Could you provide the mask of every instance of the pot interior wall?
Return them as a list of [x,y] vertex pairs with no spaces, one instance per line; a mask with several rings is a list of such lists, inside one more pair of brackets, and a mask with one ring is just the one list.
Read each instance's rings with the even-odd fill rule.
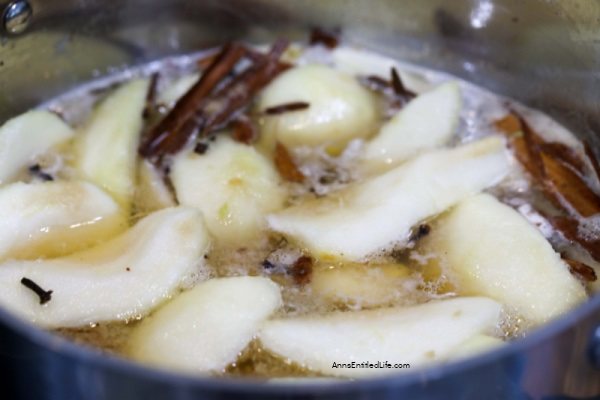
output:
[[600,3],[586,0],[559,2],[504,0],[472,0],[457,2],[438,0],[405,1],[391,0],[327,0],[278,1],[274,0],[172,0],[168,1],[114,0],[109,2],[98,0],[29,0],[34,10],[31,24],[23,34],[16,36],[4,34],[0,48],[0,118],[4,119],[82,82],[126,67],[169,55],[186,53],[230,40],[267,41],[278,35],[301,40],[310,26],[341,27],[350,42],[373,48],[408,61],[447,71],[547,111],[580,134],[591,138],[594,130],[600,126],[600,92],[596,69],[600,55],[595,29],[600,15]]

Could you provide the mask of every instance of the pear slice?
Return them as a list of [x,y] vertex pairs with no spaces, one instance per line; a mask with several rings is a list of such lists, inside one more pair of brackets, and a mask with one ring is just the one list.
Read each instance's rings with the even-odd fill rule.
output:
[[296,102],[306,102],[310,106],[306,109],[274,115],[266,115],[261,130],[261,144],[271,150],[277,141],[290,149],[300,146],[314,146],[323,145],[341,148],[352,139],[369,137],[377,128],[378,113],[374,98],[368,90],[360,85],[353,77],[328,67],[317,65],[308,65],[294,68],[282,74],[266,87],[259,100],[258,110],[263,111],[270,107]]
[[168,86],[158,94],[156,101],[157,104],[163,105],[171,109],[177,101],[198,81],[200,77],[200,73],[192,73],[194,74],[185,75],[176,79]]
[[411,227],[420,221],[440,213],[459,201],[499,182],[509,172],[509,162],[503,138],[495,136],[452,149],[439,150],[422,155],[381,175],[351,185],[326,197],[315,199],[267,216],[271,228],[305,245],[317,258],[330,257],[359,261],[374,253],[406,240]]
[[196,373],[223,372],[226,366],[236,360],[239,354],[255,336],[260,326],[282,303],[278,285],[266,278],[246,276],[214,279],[207,281],[180,295],[142,322],[130,339],[130,354],[137,360],[160,367]]
[[75,158],[75,167],[79,172],[81,177],[92,182],[108,191],[126,211],[129,211],[134,193],[136,173],[137,148],[142,127],[142,114],[145,104],[149,84],[147,79],[137,79],[129,82],[118,88],[99,104],[77,135],[74,146]]
[[587,298],[584,288],[569,272],[568,268],[540,232],[516,211],[486,193],[462,201],[432,229],[432,233],[422,245],[442,255],[442,265],[446,266],[445,271],[461,294],[488,296],[504,304],[508,311],[513,311],[525,319],[524,324],[540,325],[573,308]]
[[120,208],[109,195],[94,185],[84,182],[57,182],[42,183],[14,183],[0,188],[0,260],[11,257],[33,259],[41,257],[55,257],[81,250],[109,239],[127,228],[127,220]]
[[207,153],[200,155],[193,152],[183,153],[176,158],[172,167],[171,178],[180,204],[196,207],[202,211],[210,233],[220,241],[226,243],[234,242],[239,243],[253,238],[266,227],[265,214],[281,209],[285,198],[285,192],[280,183],[280,179],[271,162],[252,147],[235,142],[222,134],[215,142],[211,143]]
[[74,131],[56,115],[46,111],[32,110],[9,120],[0,128],[0,184],[4,184],[14,180],[21,170],[33,162],[36,156],[40,155],[72,138]]
[[329,375],[351,377],[386,374],[403,371],[402,369],[348,368],[333,368],[333,363],[369,362],[386,361],[390,363],[408,363],[412,368],[448,359],[454,349],[473,336],[493,331],[500,322],[501,305],[487,298],[474,297],[470,298],[459,298],[427,303],[405,308],[400,307],[352,312],[338,312],[326,315],[300,317],[267,321],[258,335],[263,348],[312,370]]
[[339,303],[359,308],[370,307],[387,304],[406,295],[408,290],[416,286],[416,282],[410,279],[411,270],[403,264],[390,264],[370,265],[350,263],[323,263],[313,268],[310,285],[312,296],[335,304]]
[[339,46],[332,50],[331,55],[336,68],[353,76],[378,76],[384,78],[390,77],[392,67],[395,67],[405,87],[410,90],[416,93],[420,93],[430,89],[432,85],[420,74],[408,71],[400,65],[395,59],[372,52],[347,46]]
[[432,90],[420,95],[411,101],[390,120],[383,126],[378,135],[366,144],[363,158],[367,169],[386,170],[423,151],[442,146],[450,140],[457,128],[461,106],[461,94],[457,82],[449,82],[439,86]]
[[[140,317],[174,294],[179,287],[195,275],[204,273],[203,255],[207,251],[209,240],[200,213],[196,210],[184,207],[178,207],[158,211],[143,219],[132,228],[117,238],[93,248],[67,257],[48,260],[24,261],[10,261],[0,265],[0,305],[37,325],[48,328],[75,327],[105,321],[127,320]],[[37,295],[19,282],[26,276],[45,290],[52,290],[51,300],[42,305]]]
[[138,163],[138,181],[134,199],[137,213],[144,214],[165,208],[172,207],[176,205],[173,195],[167,186],[162,176],[150,162],[146,160],[140,160]]
[[483,334],[478,334],[470,338],[455,348],[450,355],[452,359],[461,359],[470,357],[496,348],[504,344],[504,341],[496,337]]

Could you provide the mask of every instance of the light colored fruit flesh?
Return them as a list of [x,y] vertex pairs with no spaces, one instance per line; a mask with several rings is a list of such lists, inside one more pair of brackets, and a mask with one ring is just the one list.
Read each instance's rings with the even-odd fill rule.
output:
[[235,361],[241,351],[245,348],[255,335],[263,321],[282,304],[278,286],[267,278],[257,277],[216,278],[203,283],[182,294],[149,317],[137,328],[130,341],[130,354],[136,359],[159,367],[197,373],[222,372],[227,365]]
[[200,73],[192,73],[194,74],[185,75],[179,78],[173,82],[167,87],[159,93],[156,99],[156,103],[170,108],[198,81],[200,77]]
[[265,214],[282,208],[285,198],[285,191],[280,185],[280,179],[271,162],[253,148],[236,142],[223,135],[211,143],[207,152],[201,155],[191,152],[183,153],[176,158],[172,168],[171,178],[180,204],[195,207],[202,211],[211,234],[223,243],[242,242],[256,237],[266,227]]
[[101,187],[110,193],[125,210],[129,211],[135,190],[137,150],[142,127],[142,113],[145,105],[149,81],[145,78],[128,82],[117,89],[99,104],[77,135],[74,145],[75,167],[81,177]]
[[431,88],[432,84],[417,73],[410,72],[401,67],[396,60],[382,55],[365,51],[361,49],[357,49],[345,46],[341,46],[334,49],[331,53],[335,67],[340,70],[354,76],[378,76],[385,79],[390,77],[392,67],[396,68],[405,87],[410,90],[417,93],[425,92]]
[[[186,279],[203,272],[203,255],[208,249],[209,241],[200,213],[194,209],[179,207],[159,211],[143,219],[128,231],[110,241],[88,250],[67,257],[48,260],[24,261],[9,261],[0,265],[0,304],[25,319],[45,328],[84,326],[96,322],[124,320],[141,317],[174,294]],[[51,300],[44,305],[40,305],[38,296],[19,282],[24,277],[29,278],[45,290],[52,290]]]
[[282,74],[266,87],[259,99],[258,106],[259,112],[271,107],[294,102],[305,102],[309,104],[309,109],[264,116],[261,128],[261,145],[270,151],[277,141],[289,148],[300,146],[315,146],[324,145],[333,148],[342,148],[350,139],[370,137],[377,128],[378,114],[374,97],[352,77],[328,67],[316,65],[309,65],[292,69]]
[[18,182],[0,188],[0,261],[8,258],[31,259],[53,257],[69,254],[89,247],[107,240],[122,232],[128,225],[127,219],[118,205],[109,195],[94,185],[84,182],[58,182],[52,182],[27,184]]
[[479,334],[468,339],[453,350],[450,357],[454,359],[461,359],[471,357],[476,355],[493,349],[503,345],[504,341],[496,337],[483,334]]
[[313,296],[317,296],[328,302],[346,304],[355,307],[372,307],[389,303],[403,293],[402,286],[410,275],[410,269],[402,264],[393,264],[371,265],[339,263],[339,264],[324,263],[313,268],[310,286]]
[[345,189],[322,198],[311,200],[268,216],[269,226],[274,230],[282,233],[305,246],[317,257],[331,256],[337,258],[359,261],[372,254],[407,240],[411,227],[420,221],[442,212],[459,201],[499,182],[510,170],[504,142],[500,137],[490,137],[479,141],[451,149],[430,152],[376,177],[350,185]]
[[73,135],[72,129],[52,113],[45,111],[32,110],[9,120],[0,128],[0,184],[10,183],[20,172],[34,161],[35,157],[55,148],[71,139]]
[[422,246],[435,250],[439,254],[446,273],[455,282],[455,290],[464,295],[481,295],[490,297],[506,305],[509,309],[524,318],[523,325],[540,325],[573,308],[587,298],[584,288],[570,273],[567,267],[540,232],[516,211],[486,193],[465,200],[452,209],[434,228]]
[[455,348],[474,336],[483,333],[493,331],[499,322],[501,305],[487,298],[469,298],[465,297],[427,303],[405,308],[401,307],[352,312],[341,312],[320,316],[310,316],[267,321],[259,335],[260,342],[267,350],[305,366],[312,370],[330,375],[352,377],[398,373],[403,369],[370,369],[332,368],[332,362],[342,363],[386,360],[392,363],[409,363],[412,369],[434,362],[446,360]]
[[151,212],[176,205],[173,195],[167,186],[162,176],[150,162],[145,160],[140,160],[137,167],[138,177],[134,201],[136,213],[143,215]]
[[388,169],[426,150],[443,146],[451,139],[458,124],[461,105],[461,95],[457,82],[449,82],[419,96],[412,100],[384,125],[378,134],[366,144],[363,158],[366,169],[379,171]]

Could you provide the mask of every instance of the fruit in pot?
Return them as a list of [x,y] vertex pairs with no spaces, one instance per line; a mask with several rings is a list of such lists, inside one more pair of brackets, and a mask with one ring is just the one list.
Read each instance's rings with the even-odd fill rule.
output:
[[270,108],[290,103],[303,102],[307,104],[308,108],[291,112],[264,116],[261,128],[261,144],[270,151],[278,141],[290,149],[300,146],[326,146],[331,149],[340,150],[352,139],[369,137],[377,128],[378,114],[375,101],[371,93],[359,84],[357,80],[350,76],[325,66],[315,65],[308,65],[291,69],[278,77],[264,89],[258,103],[258,111],[264,111]]
[[222,372],[228,364],[234,362],[239,354],[255,336],[262,323],[282,304],[278,286],[267,278],[247,276],[211,279],[176,297],[145,320],[134,332],[130,339],[129,353],[137,360],[160,367],[198,373]]
[[88,180],[109,192],[126,211],[130,210],[135,189],[137,150],[142,127],[142,115],[145,105],[149,82],[147,79],[137,79],[126,83],[112,93],[98,105],[77,135],[74,145],[75,160],[74,165],[81,178]]
[[241,242],[252,239],[266,227],[265,214],[282,208],[285,198],[285,191],[280,185],[280,179],[271,162],[252,147],[235,142],[222,134],[215,142],[210,143],[208,151],[204,154],[197,154],[192,151],[178,155],[172,167],[171,178],[180,204],[195,207],[202,211],[211,234],[220,241],[226,243]]
[[492,332],[498,326],[502,308],[500,304],[490,299],[481,297],[464,297],[426,303],[408,307],[398,307],[352,312],[338,312],[317,316],[313,315],[267,321],[258,336],[263,348],[315,371],[331,375],[353,377],[398,373],[402,369],[348,368],[332,368],[333,362],[343,363],[386,360],[392,363],[408,363],[413,368],[448,359],[454,350],[467,340],[482,333]]
[[584,287],[570,273],[568,268],[543,235],[519,213],[488,194],[482,194],[466,199],[458,204],[432,228],[432,232],[423,242],[424,249],[433,248],[440,255],[443,271],[455,285],[461,295],[482,295],[495,299],[533,325],[539,325],[568,311],[587,298]]
[[73,136],[73,130],[56,115],[46,111],[32,110],[9,120],[0,128],[0,184],[10,183],[26,167],[32,165],[36,157],[69,141]]
[[504,142],[500,137],[490,137],[485,139],[454,148],[427,153],[381,175],[352,184],[338,192],[291,207],[267,216],[270,227],[305,246],[317,257],[331,257],[359,261],[376,252],[388,249],[392,245],[406,243],[412,226],[447,209],[459,201],[499,182],[510,170]]
[[[196,275],[207,276],[202,257],[208,249],[209,241],[201,215],[197,210],[185,207],[176,207],[162,210],[147,216],[123,234],[94,248],[65,257],[48,260],[22,261],[7,261],[0,265],[0,305],[29,321],[46,328],[77,327],[99,322],[125,320],[141,317],[174,294],[189,279]],[[22,284],[23,277],[30,280],[46,292],[53,291],[45,298]]]
[[424,151],[445,145],[453,135],[458,125],[461,106],[461,94],[457,82],[448,82],[418,96],[412,100],[385,124],[374,138],[366,143],[363,159],[366,168],[374,171],[386,170]]
[[8,258],[21,258],[32,259],[61,256],[81,250],[110,239],[127,228],[128,224],[127,219],[118,205],[106,192],[87,182],[73,182],[57,181],[42,183],[13,183],[0,188],[0,260]]

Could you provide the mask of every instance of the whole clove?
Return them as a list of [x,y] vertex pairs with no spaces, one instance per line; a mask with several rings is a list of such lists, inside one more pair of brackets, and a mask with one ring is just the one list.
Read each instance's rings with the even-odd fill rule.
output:
[[39,164],[35,164],[31,166],[28,169],[31,175],[44,181],[53,181],[54,177],[51,175],[42,170],[41,166]]
[[51,300],[51,296],[53,292],[51,289],[47,291],[43,289],[36,283],[29,278],[23,277],[20,282],[22,285],[31,290],[39,297],[39,304],[42,305],[50,301]]

